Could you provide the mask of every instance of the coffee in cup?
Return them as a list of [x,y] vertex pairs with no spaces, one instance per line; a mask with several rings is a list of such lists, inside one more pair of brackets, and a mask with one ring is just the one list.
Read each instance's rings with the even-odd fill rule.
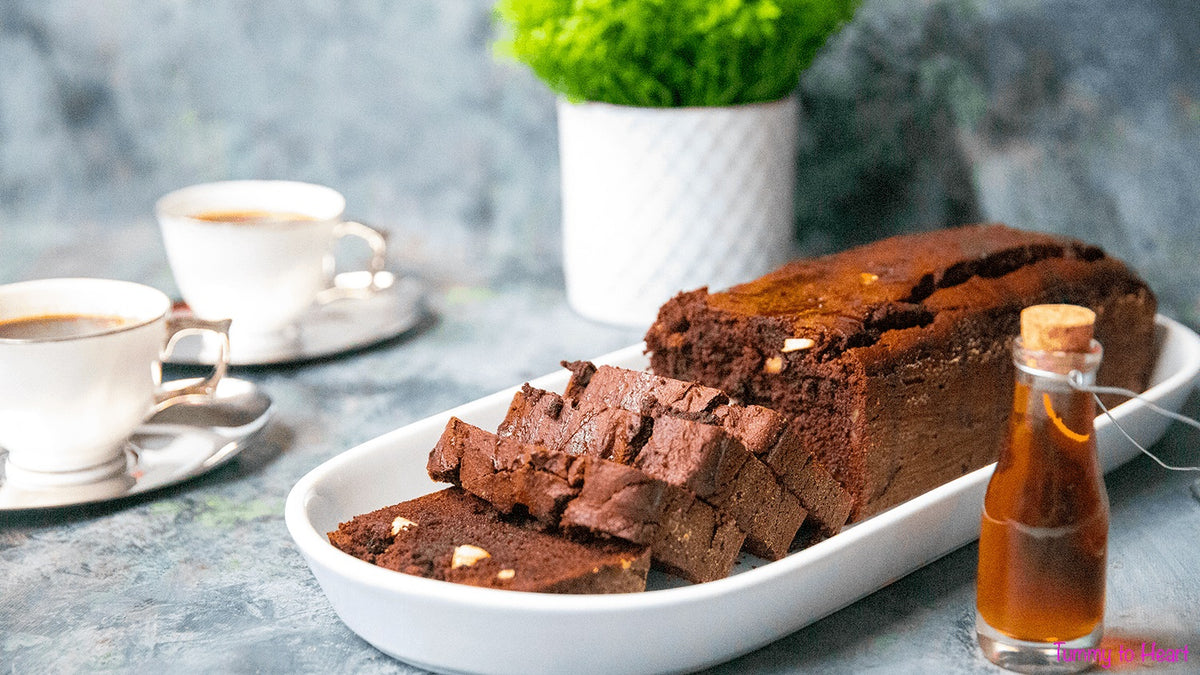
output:
[[0,319],[0,339],[17,340],[53,340],[87,336],[92,334],[106,332],[126,324],[130,321],[122,316],[102,316],[83,314],[55,314],[7,319]]

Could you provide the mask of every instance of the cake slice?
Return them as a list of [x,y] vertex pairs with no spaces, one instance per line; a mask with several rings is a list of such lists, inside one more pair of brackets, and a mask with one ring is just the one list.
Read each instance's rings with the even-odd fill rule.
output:
[[498,434],[574,454],[584,454],[629,464],[664,482],[684,488],[729,515],[746,534],[745,549],[760,557],[775,561],[786,554],[806,514],[795,497],[778,482],[774,474],[723,429],[686,420],[669,418],[655,420],[624,409],[597,406],[583,407],[576,402],[527,385],[515,395]]
[[574,455],[498,436],[453,417],[430,455],[428,469],[432,479],[457,484],[505,512],[522,511],[548,525],[570,531],[580,530],[651,546],[652,561],[664,571],[696,583],[727,577],[746,536],[729,518],[684,489],[653,478],[639,469],[588,455]]
[[804,543],[836,534],[846,522],[851,509],[851,496],[804,447],[799,437],[789,427],[788,418],[764,406],[733,404],[721,390],[699,384],[660,376],[650,373],[577,361],[561,364],[573,373],[564,396],[588,406],[620,408],[651,417],[671,416],[719,426],[739,441],[773,471],[808,512],[802,539]]
[[631,464],[648,437],[652,426],[651,422],[636,411],[629,411],[617,406],[609,407],[593,407],[583,412],[570,405],[559,395],[537,389],[526,383],[513,399],[498,432],[501,437],[512,437],[527,443],[534,443],[575,455],[585,455],[607,459],[624,464]]
[[332,545],[355,557],[387,569],[426,578],[488,588],[549,593],[620,593],[644,591],[649,567],[649,548],[618,540],[594,541],[573,540],[547,531],[533,520],[503,515],[484,500],[454,487],[354,517],[328,535]]
[[802,440],[854,497],[852,521],[864,518],[995,461],[1005,430],[1014,383],[1009,341],[1017,334],[1020,309],[1033,304],[1066,303],[1085,306],[1098,313],[1096,336],[1106,351],[1097,380],[1102,384],[1142,391],[1154,364],[1155,299],[1148,286],[1123,264],[1098,248],[1075,240],[989,224],[894,237],[829,256],[794,262],[759,279],[718,293],[702,289],[682,293],[664,304],[645,338],[653,372],[718,388],[741,402],[768,406],[792,418]]

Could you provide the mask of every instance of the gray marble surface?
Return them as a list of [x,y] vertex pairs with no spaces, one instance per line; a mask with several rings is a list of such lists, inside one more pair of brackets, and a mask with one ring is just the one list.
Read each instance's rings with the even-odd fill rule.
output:
[[[638,332],[591,324],[568,310],[558,281],[552,279],[488,284],[431,284],[431,297],[438,318],[419,331],[368,351],[300,366],[237,369],[236,375],[256,382],[274,399],[278,413],[262,438],[227,466],[195,480],[151,495],[112,504],[0,516],[0,662],[6,672],[321,672],[410,673],[419,671],[388,658],[355,636],[336,617],[290,539],[283,522],[283,503],[292,485],[309,470],[346,449],[415,420],[552,370],[561,358],[590,357],[637,341]],[[973,636],[975,546],[971,545],[792,635],[716,669],[716,673],[1000,672],[980,657]],[[1127,642],[1200,647],[1200,502],[1187,491],[1195,475],[1169,473],[1142,456],[1108,476],[1112,515],[1107,622],[1111,635]],[[0,265],[0,282],[40,275],[82,274],[128,278],[170,289],[152,224],[109,228],[103,238],[89,239],[86,226],[64,239],[47,231],[21,239],[18,255]],[[1197,463],[1200,433],[1178,424],[1156,448],[1168,461]],[[1200,395],[1193,395],[1188,412],[1200,416]],[[192,372],[169,368],[168,377]],[[1155,667],[1151,672],[1188,672]]]
[[[176,292],[151,214],[157,196],[186,184],[228,178],[288,178],[329,184],[347,194],[351,215],[391,233],[393,266],[427,279],[438,318],[420,331],[364,352],[301,366],[238,370],[273,396],[279,413],[262,439],[228,467],[144,499],[54,512],[0,516],[0,670],[7,672],[415,672],[365,645],[339,622],[292,545],[281,520],[284,497],[297,479],[327,458],[404,424],[549,371],[563,358],[590,357],[637,341],[641,332],[588,323],[565,307],[559,256],[559,198],[553,97],[524,70],[492,58],[490,0],[397,2],[296,0],[4,0],[0,2],[0,283],[52,276],[125,278]],[[1164,312],[1200,329],[1200,53],[1200,15],[1194,0],[867,0],[802,78],[796,248],[813,254],[893,233],[987,219],[1087,238],[1133,264],[1157,290]],[[971,629],[975,549],[970,545],[804,630],[720,668],[717,672],[996,672],[978,656]],[[1186,491],[1191,477],[1168,473],[1141,457],[1109,476],[1113,515],[1108,624],[1121,639],[1200,646],[1200,506]],[[1195,465],[1200,434],[1177,425],[1158,450]]]

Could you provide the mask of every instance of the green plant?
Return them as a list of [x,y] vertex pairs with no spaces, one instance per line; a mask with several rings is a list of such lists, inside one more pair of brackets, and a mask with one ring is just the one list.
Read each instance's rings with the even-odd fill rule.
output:
[[573,101],[587,100],[638,106],[716,106],[779,100],[795,88],[799,75],[830,36],[851,16],[859,0],[499,0],[495,12],[507,32],[497,44],[498,51],[528,65],[552,90]]

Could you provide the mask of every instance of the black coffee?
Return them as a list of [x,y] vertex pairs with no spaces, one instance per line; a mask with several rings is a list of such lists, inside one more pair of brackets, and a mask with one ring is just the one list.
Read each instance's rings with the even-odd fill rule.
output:
[[209,211],[196,214],[191,217],[197,219],[211,222],[234,223],[275,222],[307,221],[316,220],[313,216],[298,213],[260,210],[226,210],[224,211]]
[[42,315],[12,319],[0,320],[0,339],[49,340],[79,337],[106,332],[128,323],[128,319],[117,316],[105,316],[74,314],[66,315]]

